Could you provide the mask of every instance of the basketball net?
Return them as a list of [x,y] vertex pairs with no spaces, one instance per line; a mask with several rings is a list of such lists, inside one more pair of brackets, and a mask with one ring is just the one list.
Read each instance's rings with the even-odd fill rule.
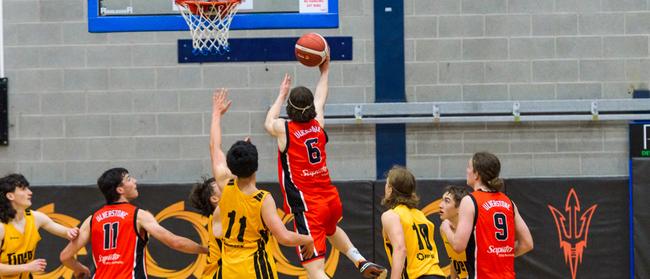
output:
[[225,53],[229,51],[228,39],[230,25],[234,16],[237,12],[240,0],[216,0],[198,1],[176,0],[175,2],[179,7],[180,12],[187,24],[192,35],[193,49],[194,54]]

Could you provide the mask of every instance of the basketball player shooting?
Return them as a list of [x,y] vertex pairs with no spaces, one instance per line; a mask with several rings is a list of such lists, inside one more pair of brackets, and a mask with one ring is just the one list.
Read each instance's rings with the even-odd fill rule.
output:
[[[328,90],[329,56],[327,56],[324,62],[319,65],[320,76],[315,95],[306,87],[300,86],[291,89],[291,77],[286,73],[281,84],[279,95],[267,114],[265,125],[267,132],[277,139],[279,152],[278,169],[279,183],[284,196],[284,211],[294,214],[294,228],[298,233],[311,235],[314,240],[314,255],[309,258],[303,258],[298,247],[297,251],[302,264],[307,271],[309,278],[329,278],[324,270],[324,261],[326,250],[326,238],[337,249],[343,252],[354,263],[365,278],[385,278],[387,273],[385,268],[366,260],[353,245],[347,235],[337,224],[342,216],[342,207],[337,189],[331,182],[326,162],[326,150],[327,136],[324,130],[324,106],[327,98]],[[279,118],[281,107],[288,96],[288,103],[286,108],[289,120]]]

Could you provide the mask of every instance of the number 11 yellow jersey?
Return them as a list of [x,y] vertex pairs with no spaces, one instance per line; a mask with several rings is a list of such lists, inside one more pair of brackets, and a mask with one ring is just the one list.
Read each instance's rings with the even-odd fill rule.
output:
[[249,195],[242,193],[234,180],[225,186],[219,203],[222,228],[222,264],[217,277],[225,279],[234,278],[250,278],[263,279],[268,278],[277,279],[276,265],[270,250],[267,244],[270,237],[270,232],[263,223],[261,215],[262,203],[270,192],[259,190]]

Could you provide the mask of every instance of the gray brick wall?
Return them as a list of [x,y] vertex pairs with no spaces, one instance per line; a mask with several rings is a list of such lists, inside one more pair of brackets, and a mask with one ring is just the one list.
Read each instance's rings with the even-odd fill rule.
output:
[[[314,88],[318,77],[318,69],[302,67],[297,63],[235,63],[183,65],[177,63],[176,40],[189,38],[188,32],[87,33],[86,18],[87,0],[8,0],[4,2],[6,71],[10,81],[10,146],[0,147],[0,173],[21,171],[36,185],[65,184],[93,184],[102,171],[112,166],[126,166],[141,182],[154,183],[177,182],[192,182],[210,173],[208,147],[212,89],[219,87],[229,87],[234,104],[224,121],[224,147],[246,136],[252,136],[260,151],[260,168],[258,179],[262,181],[276,181],[276,143],[264,132],[263,123],[266,110],[274,99],[283,74],[287,72],[294,76],[294,83]],[[355,41],[354,61],[333,63],[330,77],[331,93],[329,103],[374,102],[372,23],[372,0],[359,1],[341,1],[341,28],[335,29],[315,30],[327,35],[352,35]],[[374,177],[374,143],[374,127],[333,127],[328,127],[331,140],[328,152],[334,179],[370,179]],[[308,30],[260,30],[256,31],[232,31],[232,37],[298,36]],[[437,81],[437,76],[420,75],[415,79],[423,84]],[[423,22],[436,23],[437,17],[422,16]],[[415,68],[420,72],[431,65],[424,64]],[[428,37],[435,34],[427,31],[417,36]]]
[[[415,48],[415,58],[407,61],[407,69],[415,69],[422,62],[437,62],[438,69],[432,67],[429,71],[437,74],[439,80],[429,83],[407,78],[407,100],[414,101],[551,100],[564,99],[631,98],[628,89],[647,87],[650,74],[648,39],[650,32],[650,20],[647,1],[641,0],[618,1],[572,0],[538,1],[534,0],[482,1],[476,0],[454,1],[430,1],[406,0],[406,27],[418,25],[418,19],[424,16],[437,17],[438,35],[427,38],[418,37],[407,39]],[[407,125],[408,164],[419,177],[428,178],[464,177],[464,168],[473,151],[490,150],[502,158],[504,176],[513,177],[627,175],[627,138],[626,122],[611,123],[508,123]]]
[[[259,181],[276,181],[275,142],[262,130],[265,111],[274,99],[283,73],[290,72],[297,84],[313,87],[318,77],[317,70],[303,67],[294,62],[185,65],[176,63],[176,39],[190,37],[186,32],[87,33],[86,0],[4,0],[6,69],[10,82],[10,121],[11,145],[0,148],[0,173],[23,171],[34,184],[92,184],[104,169],[114,166],[126,166],[142,183],[195,182],[200,176],[209,174],[208,141],[211,91],[218,87],[229,87],[234,104],[224,123],[224,146],[250,135],[260,150]],[[408,101],[448,101],[629,98],[628,88],[648,85],[650,16],[646,0],[564,0],[546,1],[524,0],[405,0],[406,89]],[[462,178],[467,161],[472,152],[486,148],[502,157],[504,177],[627,175],[626,123],[531,123],[519,124],[479,123],[475,124],[407,125],[407,162],[420,178]],[[374,102],[373,0],[348,1],[340,1],[340,29],[314,30],[326,35],[354,36],[354,60],[332,63],[330,103]],[[373,125],[329,126],[329,161],[333,179],[373,179],[375,175],[375,142]],[[298,36],[309,30],[232,31],[232,37]],[[37,9],[24,9],[26,3]]]

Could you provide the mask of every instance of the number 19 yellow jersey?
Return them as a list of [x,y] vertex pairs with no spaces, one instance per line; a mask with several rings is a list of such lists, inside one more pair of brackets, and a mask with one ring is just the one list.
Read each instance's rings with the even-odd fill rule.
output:
[[[404,239],[407,251],[405,267],[402,278],[416,278],[426,275],[433,275],[446,276],[439,265],[439,258],[437,249],[434,240],[434,233],[435,227],[420,210],[402,205],[398,205],[391,210],[399,215],[404,235]],[[392,265],[392,256],[393,248],[386,233],[382,230],[384,244],[389,261]]]
[[459,279],[464,279],[468,278],[468,274],[466,264],[466,257],[465,252],[458,253],[452,248],[446,237],[444,233],[440,232],[448,255],[450,260],[451,267],[455,269],[457,275]]

